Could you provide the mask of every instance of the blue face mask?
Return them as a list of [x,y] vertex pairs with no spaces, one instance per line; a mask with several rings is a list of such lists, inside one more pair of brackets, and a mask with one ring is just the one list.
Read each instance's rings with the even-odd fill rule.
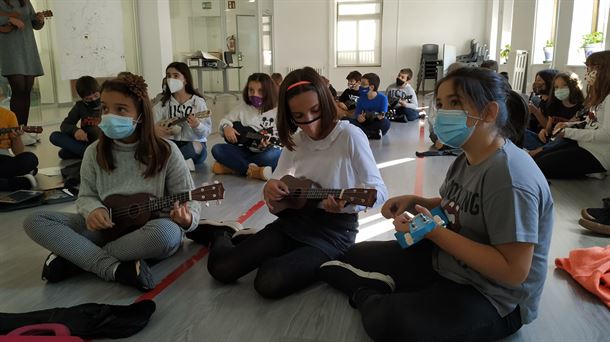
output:
[[368,93],[370,89],[367,85],[367,87],[361,86],[360,85],[359,91],[359,95],[364,95],[368,94]]
[[468,127],[466,123],[469,116],[465,110],[453,110],[437,109],[436,116],[433,126],[434,132],[443,144],[456,148],[462,147],[470,137],[476,126]]
[[130,136],[135,131],[139,118],[135,121],[131,118],[117,115],[113,114],[106,114],[102,116],[100,124],[98,126],[107,137],[113,139],[124,139]]

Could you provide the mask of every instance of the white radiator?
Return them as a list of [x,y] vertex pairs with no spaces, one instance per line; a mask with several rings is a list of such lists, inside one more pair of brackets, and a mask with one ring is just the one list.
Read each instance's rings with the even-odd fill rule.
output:
[[526,89],[526,75],[527,68],[528,52],[524,50],[516,50],[515,57],[515,62],[514,67],[510,81],[512,88],[516,91],[520,92],[525,93]]
[[[317,74],[324,75],[324,68],[322,67],[317,67],[309,66],[311,67],[319,73]],[[287,73],[289,73],[295,70],[303,68],[304,67],[287,67]]]

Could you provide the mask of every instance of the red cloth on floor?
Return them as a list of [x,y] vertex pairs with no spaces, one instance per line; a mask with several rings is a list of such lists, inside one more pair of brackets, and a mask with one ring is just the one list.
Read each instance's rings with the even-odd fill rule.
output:
[[566,271],[581,285],[586,289],[601,299],[604,304],[610,308],[610,245],[604,247],[595,247],[580,249],[576,249],[571,251],[568,258],[555,258],[555,264],[557,267]]

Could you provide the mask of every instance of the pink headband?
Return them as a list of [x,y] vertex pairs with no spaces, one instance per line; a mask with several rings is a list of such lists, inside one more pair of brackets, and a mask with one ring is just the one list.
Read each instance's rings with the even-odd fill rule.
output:
[[300,81],[298,82],[297,82],[287,87],[287,91],[300,85],[308,84],[312,84],[311,83],[310,81]]

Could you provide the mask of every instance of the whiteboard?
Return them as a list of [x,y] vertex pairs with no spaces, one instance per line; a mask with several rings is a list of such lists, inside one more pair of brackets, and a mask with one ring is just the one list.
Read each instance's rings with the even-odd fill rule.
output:
[[443,75],[447,75],[447,70],[450,65],[456,62],[456,47],[452,45],[444,44],[443,45]]
[[54,2],[54,12],[59,52],[61,80],[73,80],[85,75],[96,77],[105,77],[114,76],[118,73],[126,70],[126,63],[124,50],[122,6],[120,1],[113,0],[109,1],[89,0],[63,0]]

